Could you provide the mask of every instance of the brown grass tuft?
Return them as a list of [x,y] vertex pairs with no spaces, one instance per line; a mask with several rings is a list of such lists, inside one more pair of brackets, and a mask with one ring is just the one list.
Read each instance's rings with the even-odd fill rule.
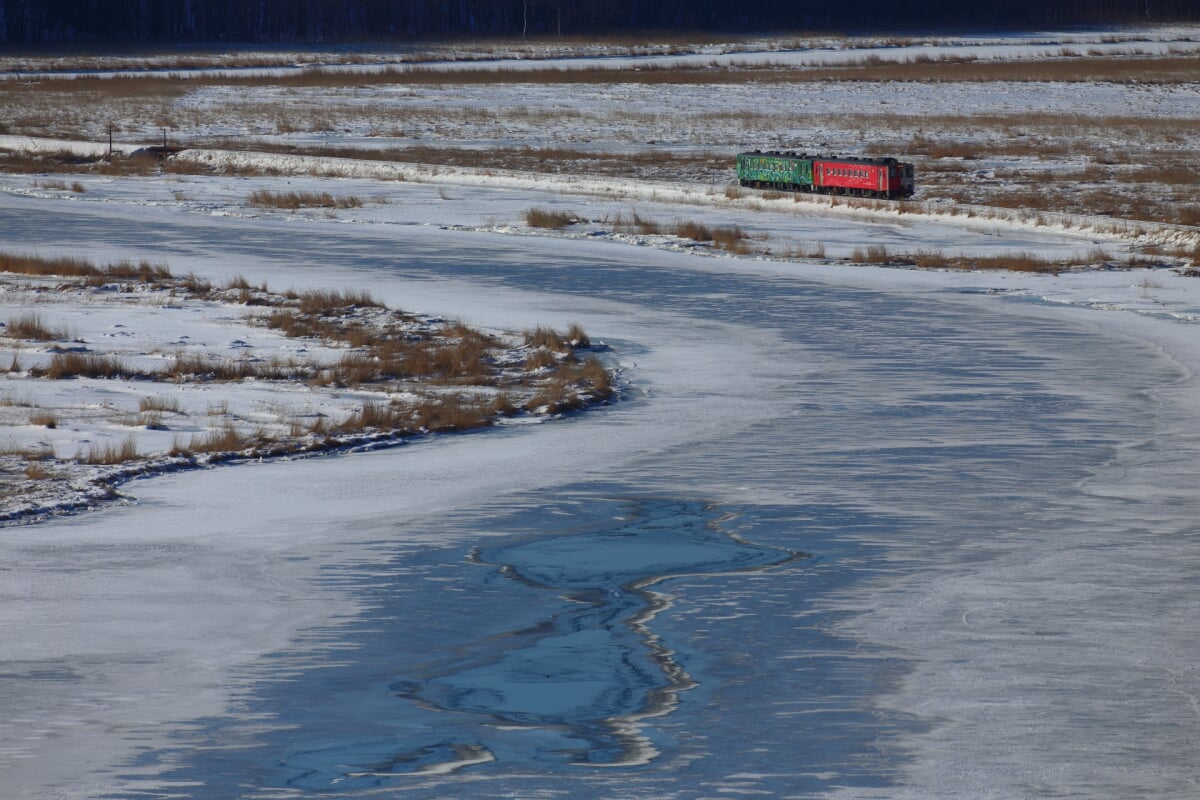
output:
[[493,404],[473,398],[454,396],[434,397],[426,398],[413,409],[413,420],[418,429],[434,432],[446,432],[466,430],[489,426],[495,413]]
[[536,207],[528,209],[525,213],[525,219],[528,226],[555,230],[564,228],[581,221],[574,213]]
[[571,347],[569,342],[554,329],[539,326],[525,334],[525,344],[534,348],[544,348],[550,351],[562,353],[570,351]]
[[527,371],[535,371],[554,366],[558,363],[558,360],[552,352],[543,347],[538,347],[531,352],[524,361],[523,368]]
[[566,337],[572,347],[584,349],[591,347],[591,339],[578,323],[572,323],[568,330]]
[[48,366],[43,369],[30,370],[37,377],[44,377],[54,380],[58,380],[76,377],[101,378],[112,378],[145,377],[128,367],[124,362],[112,356],[89,353],[54,353],[51,358]]
[[139,412],[159,412],[180,413],[181,408],[178,399],[173,397],[159,396],[146,396],[139,399]]
[[135,460],[139,457],[134,439],[130,436],[118,444],[114,443],[109,443],[89,445],[77,459],[88,465],[112,465],[125,463]]
[[277,208],[295,211],[302,208],[310,207],[344,209],[361,207],[364,203],[356,196],[334,196],[327,192],[274,192],[267,190],[254,190],[247,199],[248,205],[267,208]]
[[42,410],[31,414],[30,419],[30,424],[35,426],[44,427],[50,429],[56,429],[58,422],[57,417],[51,412]]
[[57,472],[42,462],[36,461],[32,461],[25,466],[24,474],[27,480],[49,480],[57,477]]
[[98,267],[85,259],[76,257],[45,257],[6,252],[0,252],[0,271],[23,275],[44,276],[86,277],[102,273]]
[[299,293],[290,293],[291,297],[299,300],[299,311],[303,314],[328,315],[339,315],[348,310],[358,307],[373,307],[382,308],[383,304],[374,299],[368,291],[308,290]]
[[354,433],[372,430],[391,432],[408,428],[411,422],[411,412],[400,405],[381,402],[366,402],[345,420],[333,428],[334,433]]
[[51,328],[44,324],[39,315],[33,312],[26,312],[10,319],[4,327],[4,334],[12,338],[34,341],[59,341],[69,338],[69,334],[65,330]]
[[251,443],[250,437],[243,436],[233,424],[227,424],[221,428],[216,429],[205,434],[193,436],[185,448],[179,449],[173,446],[173,454],[198,453],[215,453],[234,452],[247,448]]

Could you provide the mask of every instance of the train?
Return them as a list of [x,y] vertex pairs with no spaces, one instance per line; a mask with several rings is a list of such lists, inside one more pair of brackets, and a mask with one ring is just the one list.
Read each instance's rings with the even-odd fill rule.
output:
[[909,198],[914,192],[914,166],[891,157],[875,158],[843,158],[775,151],[740,152],[735,159],[740,186],[775,190],[887,199]]

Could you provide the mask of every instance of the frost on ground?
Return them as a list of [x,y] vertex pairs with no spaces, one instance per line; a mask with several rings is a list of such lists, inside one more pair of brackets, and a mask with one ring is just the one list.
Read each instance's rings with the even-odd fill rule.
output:
[[608,399],[613,393],[607,370],[585,352],[594,348],[577,326],[564,335],[543,327],[522,335],[478,331],[456,322],[392,311],[365,293],[313,290],[278,293],[236,277],[220,288],[194,276],[177,278],[162,266],[124,263],[100,268],[78,259],[47,259],[0,254],[0,346],[6,373],[0,381],[0,520],[21,520],[85,506],[114,496],[117,485],[136,477],[239,459],[258,459],[395,444],[422,433],[471,429],[503,422],[531,421]]

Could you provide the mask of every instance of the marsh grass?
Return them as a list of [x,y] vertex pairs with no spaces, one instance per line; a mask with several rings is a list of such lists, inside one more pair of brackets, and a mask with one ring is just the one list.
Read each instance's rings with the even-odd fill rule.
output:
[[247,199],[248,205],[257,207],[282,209],[294,211],[303,208],[318,208],[349,209],[362,207],[363,203],[358,197],[351,195],[335,196],[327,192],[304,191],[276,192],[268,190],[254,190]]
[[524,405],[525,410],[532,412],[557,414],[581,409],[594,402],[603,401],[612,397],[615,391],[612,382],[612,376],[599,359],[593,356],[583,361],[561,362],[554,373],[543,382],[538,392],[528,399]]
[[558,358],[550,351],[543,347],[538,347],[529,354],[524,362],[524,369],[528,372],[532,372],[554,366],[558,363]]
[[0,251],[0,271],[16,274],[36,276],[51,276],[78,277],[102,274],[103,270],[88,260],[77,257],[46,257]]
[[368,291],[338,290],[326,290],[314,289],[300,292],[288,292],[285,297],[299,301],[299,309],[300,314],[321,315],[338,315],[356,308],[384,308],[383,304],[375,299]]
[[497,410],[494,402],[461,396],[445,396],[441,397],[430,397],[417,404],[413,410],[413,422],[419,430],[434,432],[454,432],[490,426]]
[[[264,152],[373,161],[400,162],[490,170],[504,170],[613,176],[639,175],[644,176],[676,177],[681,174],[718,173],[729,169],[728,153],[711,151],[676,153],[653,148],[638,151],[613,153],[564,147],[513,147],[501,145],[487,148],[460,148],[445,146],[419,145],[391,148],[367,148],[290,145],[256,140],[252,148]],[[247,142],[228,142],[229,148],[246,149]]]
[[84,448],[76,458],[79,462],[89,465],[116,465],[130,462],[138,459],[139,455],[135,441],[131,436],[118,443],[105,443],[91,444]]
[[181,413],[181,407],[178,398],[156,395],[154,396],[144,396],[139,399],[139,412],[147,412],[172,413],[176,414]]
[[422,432],[445,432],[467,430],[489,426],[503,407],[494,399],[482,399],[470,396],[441,394],[424,396],[411,403],[389,402],[367,402],[340,423],[330,429],[331,434],[354,434],[381,432],[396,435],[409,435]]
[[55,429],[58,424],[58,418],[53,412],[45,410],[39,410],[31,414],[29,422],[32,425],[49,429]]
[[[247,177],[268,177],[279,174],[277,170],[249,165],[226,165],[219,170],[199,160],[173,157],[162,158],[152,155],[115,153],[111,156],[94,154],[80,154],[65,148],[57,151],[35,151],[15,149],[0,149],[0,171],[12,174],[90,174],[111,177],[135,177],[165,175],[202,175],[219,174]],[[29,127],[32,134],[49,135],[56,129],[44,120],[22,127]],[[78,193],[87,192],[83,183],[75,181],[68,186],[64,183],[62,188]],[[85,105],[96,102],[96,97],[75,98]],[[0,82],[0,105],[3,100],[7,82]],[[97,109],[107,113],[108,109]]]
[[937,249],[919,250],[912,252],[890,252],[885,246],[871,246],[865,249],[857,248],[847,260],[851,263],[914,267],[920,269],[938,269],[990,271],[997,270],[1045,274],[1057,274],[1070,269],[1102,265],[1126,268],[1138,268],[1156,265],[1162,261],[1146,256],[1133,256],[1119,260],[1103,249],[1096,248],[1081,256],[1068,259],[1050,259],[1024,250],[994,255],[948,255]]
[[642,235],[660,235],[673,236],[702,243],[710,243],[714,247],[738,254],[749,253],[748,241],[750,237],[740,226],[712,226],[693,220],[679,220],[669,223],[665,223],[642,216],[636,212],[632,212],[628,215],[619,214],[610,220],[606,219],[606,223],[610,224],[615,232]]
[[[557,353],[567,353],[572,349],[570,341],[552,328],[539,326],[524,334],[524,341],[527,346],[534,348],[540,348]],[[582,332],[577,330],[577,334]]]
[[292,358],[248,359],[233,359],[221,358],[199,353],[181,353],[176,354],[175,358],[165,370],[150,377],[181,382],[208,381],[239,381],[251,378],[265,380],[288,380],[305,378],[308,373],[306,366]]
[[566,334],[566,338],[572,347],[584,349],[591,347],[591,339],[579,323],[572,323],[569,328]]
[[78,377],[111,379],[116,378],[145,378],[150,376],[135,370],[117,357],[104,354],[67,352],[53,354],[47,366],[43,368],[34,368],[29,371],[36,377],[44,377],[53,380],[60,380]]
[[370,429],[390,431],[412,425],[412,414],[410,410],[398,404],[385,402],[366,402],[341,423],[333,427],[333,432],[338,433],[360,432]]
[[750,252],[748,241],[750,237],[740,226],[733,225],[729,226],[719,226],[712,228],[711,233],[713,245],[718,248],[736,254],[746,254]]
[[185,447],[177,443],[172,447],[171,454],[176,455],[203,453],[216,453],[235,452],[243,450],[250,446],[252,439],[247,435],[242,435],[233,423],[228,423],[223,426],[203,434],[199,434],[191,437]]
[[[22,274],[71,278],[84,285],[111,290],[110,284],[138,283],[140,291],[148,288],[219,303],[248,302],[270,306],[269,310],[249,312],[246,319],[297,337],[315,337],[327,346],[347,348],[335,362],[246,358],[232,359],[195,351],[178,351],[166,366],[140,370],[116,355],[86,352],[54,352],[46,365],[29,370],[30,377],[56,379],[81,377],[183,382],[253,380],[298,381],[379,391],[381,400],[367,402],[335,426],[321,416],[309,424],[280,412],[290,440],[263,428],[248,430],[231,416],[228,400],[209,405],[210,430],[184,439],[177,437],[170,452],[176,455],[251,453],[275,455],[302,448],[343,446],[335,437],[315,444],[311,439],[381,431],[400,436],[429,431],[458,431],[490,425],[497,417],[520,413],[525,409],[563,411],[611,397],[611,377],[595,358],[582,365],[574,351],[591,346],[591,339],[579,324],[572,324],[566,334],[541,326],[525,334],[526,364],[522,364],[522,348],[456,321],[420,319],[389,309],[365,291],[307,290],[276,294],[237,275],[218,287],[191,274],[177,279],[165,267],[148,262],[118,262],[102,266],[78,258],[46,258],[0,252],[0,265]],[[162,429],[165,414],[184,414],[176,396],[140,395],[136,414],[129,413],[117,420],[126,425]],[[120,443],[89,444],[76,457],[87,465],[121,464],[141,458],[132,437]],[[16,332],[43,337],[52,331],[39,318],[14,319]],[[56,414],[34,408],[31,423],[51,427],[63,424]],[[388,399],[397,391],[417,401]],[[523,401],[536,396],[535,406]]]
[[39,481],[50,480],[58,477],[57,471],[41,461],[31,461],[25,465],[24,471],[25,479]]
[[538,207],[528,209],[525,213],[525,218],[527,226],[556,230],[564,228],[581,221],[573,212],[559,211]]
[[808,259],[824,259],[826,256],[826,251],[824,243],[820,242],[814,242],[791,247],[785,252],[784,257],[791,259],[805,258]]
[[62,329],[51,328],[45,324],[39,315],[33,312],[26,312],[9,319],[3,329],[3,334],[13,338],[32,341],[59,341],[69,338],[69,333]]
[[662,233],[662,227],[657,221],[643,217],[636,212],[631,212],[629,216],[618,214],[612,219],[611,224],[615,232],[645,235],[656,235]]
[[[446,70],[416,66],[386,68],[372,75],[372,84],[436,86],[514,84],[595,84],[618,83],[697,85],[723,85],[753,82],[787,84],[836,81],[863,82],[1093,82],[1170,84],[1194,82],[1200,57],[1181,53],[1162,56],[1082,57],[1075,56],[1011,62],[974,60],[955,56],[920,58],[902,62],[867,56],[844,64],[799,67],[774,64],[734,63],[730,65],[686,67],[640,63],[636,69],[551,67],[527,70],[500,70],[487,67]],[[110,78],[47,76],[36,81],[36,90],[47,92],[87,92],[113,98],[178,97],[196,84],[195,78],[147,76],[118,76]],[[298,88],[356,89],[364,80],[360,74],[316,67],[299,70],[282,75],[227,74],[220,77],[204,76],[205,84],[235,87],[279,86]]]
[[520,78],[513,73],[485,69],[444,72],[417,69],[408,73],[411,82],[430,85],[528,82],[582,84],[617,82],[656,84],[733,84],[748,82],[789,83],[840,81],[865,82],[1052,82],[1182,83],[1194,80],[1198,60],[1193,54],[1141,58],[1053,59],[1010,62],[977,60],[951,56],[896,62],[870,56],[843,64],[806,67],[785,67],[769,64],[760,65],[745,63],[716,68],[639,65],[636,70],[590,69],[539,69]]

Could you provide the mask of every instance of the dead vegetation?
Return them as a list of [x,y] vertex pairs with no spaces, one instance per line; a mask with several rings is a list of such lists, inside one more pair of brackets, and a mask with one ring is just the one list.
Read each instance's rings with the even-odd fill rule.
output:
[[[411,104],[363,104],[358,92],[400,86],[411,88],[449,86],[486,87],[498,84],[609,84],[615,87],[670,83],[682,86],[843,84],[859,82],[949,83],[1110,82],[1142,87],[1195,83],[1200,55],[1183,50],[1147,56],[1132,41],[1120,54],[1069,46],[1043,56],[1007,61],[948,55],[871,54],[842,64],[805,66],[727,61],[687,69],[646,63],[635,68],[500,70],[488,65],[456,70],[396,65],[371,74],[307,64],[284,75],[213,74],[71,76],[45,73],[0,83],[0,104],[13,112],[0,122],[9,133],[96,138],[95,124],[119,104],[121,119],[146,121],[212,147],[492,169],[726,183],[732,142],[767,131],[813,131],[813,114],[801,104],[755,104],[715,111],[685,109],[670,113],[618,107],[602,112],[640,134],[615,149],[587,146],[520,147],[494,141],[495,146],[398,145],[406,139],[486,142],[498,130],[548,130],[563,122],[579,123],[592,113],[571,103],[498,107],[419,100]],[[864,141],[866,150],[916,160],[922,195],[984,205],[1002,205],[1193,225],[1200,219],[1200,204],[1187,194],[1197,141],[1194,118],[1093,117],[1032,111],[1013,114],[918,115],[894,105],[876,114],[838,113],[823,121],[820,136],[836,148],[839,142]],[[0,153],[0,171],[33,173],[158,174],[214,171],[196,160],[138,155],[80,156],[62,152],[43,154]],[[385,146],[340,148],[259,141],[262,132],[340,131],[362,130]],[[161,54],[128,58],[129,63],[275,63],[280,54]],[[337,207],[338,197],[313,201],[279,195],[262,200],[267,208]],[[494,46],[528,60],[583,45],[558,43],[548,50],[531,44]],[[1005,191],[1005,181],[983,176],[999,157],[1014,160],[1015,190]],[[231,88],[226,101],[176,103],[198,89]],[[906,37],[868,37],[848,40],[845,46],[899,47]],[[222,140],[197,133],[232,119],[243,131]],[[459,56],[432,48],[406,59],[419,64],[435,52],[458,61]],[[331,53],[331,63],[357,63],[370,56]],[[657,46],[633,47],[633,53],[673,50]],[[228,167],[224,171],[252,175],[262,170]],[[1081,177],[1077,180],[1065,171],[1064,162]],[[97,64],[80,55],[69,61]],[[45,108],[72,110],[49,115]]]
[[86,465],[112,465],[128,463],[139,458],[136,442],[131,438],[127,438],[118,443],[100,443],[88,445],[76,456],[75,460]]
[[39,410],[30,415],[29,424],[40,427],[44,427],[48,429],[55,429],[58,424],[58,417],[51,411],[43,410]]
[[[15,356],[10,371],[27,380],[118,379],[156,385],[172,381],[183,390],[198,383],[252,380],[337,388],[376,395],[349,414],[332,420],[318,414],[309,423],[293,416],[268,425],[237,418],[225,401],[209,405],[210,429],[177,438],[167,456],[188,460],[319,451],[349,446],[363,437],[394,439],[431,432],[458,431],[488,426],[507,415],[564,413],[613,397],[612,377],[594,355],[581,362],[579,353],[593,344],[578,324],[564,333],[540,326],[517,338],[478,331],[459,322],[415,317],[386,307],[367,292],[326,288],[276,293],[236,276],[219,286],[192,276],[176,277],[166,267],[148,262],[118,262],[102,266],[80,258],[46,257],[0,252],[0,269],[16,274],[74,282],[77,287],[106,287],[112,298],[155,291],[171,297],[246,307],[246,321],[341,353],[337,358],[229,358],[186,349],[145,362],[111,353],[81,350],[59,351],[23,371]],[[162,431],[189,418],[178,396],[139,392],[136,412],[120,412],[117,423]],[[87,443],[70,460],[89,466],[110,466],[154,459],[154,453],[139,453],[135,440]],[[56,457],[42,448],[11,448],[1,454],[18,458],[18,468],[31,480],[59,480],[64,473],[54,465]],[[10,320],[5,332],[41,341],[60,337],[35,314],[23,314]],[[48,410],[29,403],[28,424],[52,429],[63,424],[64,409]],[[17,405],[21,399],[6,393],[0,405]]]
[[[739,225],[713,226],[694,220],[678,220],[668,223],[641,216],[638,212],[633,211],[628,214],[620,214],[600,220],[601,224],[609,226],[614,232],[624,234],[672,236],[704,244],[736,254],[744,254],[750,251],[748,243],[750,237]],[[571,212],[556,211],[534,207],[525,212],[526,225],[553,230],[560,230],[575,224],[590,222]]]
[[3,335],[13,338],[32,341],[59,341],[68,338],[69,334],[63,329],[52,328],[46,325],[38,314],[31,312],[26,312],[10,319],[3,327]]
[[[562,146],[540,147],[500,145],[482,148],[418,145],[384,148],[304,146],[257,140],[253,142],[211,142],[214,147],[252,148],[257,151],[324,158],[348,158],[361,160],[438,165],[489,170],[527,171],[556,174],[579,174],[616,177],[636,175],[640,177],[677,180],[682,176],[704,177],[726,172],[729,168],[729,154],[706,149],[690,152],[671,152],[651,147],[641,150],[614,152],[581,149]],[[497,117],[497,125],[505,120]]]
[[1134,256],[1118,259],[1098,247],[1083,255],[1070,258],[1054,259],[1023,251],[989,255],[947,254],[937,249],[924,249],[908,252],[895,252],[882,245],[872,245],[865,248],[856,248],[848,259],[848,263],[911,267],[921,269],[974,270],[984,271],[999,270],[1030,273],[1057,274],[1074,269],[1104,267],[1114,267],[1127,269],[1164,266],[1163,260],[1148,256]]
[[[1072,51],[1053,57],[1015,61],[981,60],[958,56],[915,56],[911,60],[893,61],[874,55],[840,64],[803,66],[778,63],[738,62],[682,67],[670,64],[640,64],[636,69],[607,67],[506,70],[492,67],[462,68],[451,70],[418,66],[390,66],[370,75],[373,85],[437,86],[515,84],[580,84],[635,83],[658,85],[827,82],[1091,82],[1168,85],[1194,82],[1200,60],[1193,52],[1162,55],[1087,55]],[[85,93],[108,98],[179,97],[198,83],[239,88],[278,86],[296,88],[353,89],[363,84],[362,74],[335,68],[310,67],[279,74],[247,73],[148,75],[121,74],[103,77],[53,74],[40,76],[19,87],[7,87],[10,93],[29,91]]]
[[352,195],[342,196],[334,196],[328,192],[300,191],[280,192],[259,189],[252,192],[247,199],[248,205],[265,208],[274,208],[294,211],[304,208],[352,209],[361,207],[363,203],[360,199]]
[[78,377],[111,379],[116,378],[136,379],[148,376],[134,370],[119,358],[103,354],[70,352],[53,354],[47,367],[43,368],[37,367],[31,369],[30,373],[35,377],[42,377],[52,380],[61,380]]
[[[0,172],[15,174],[80,174],[110,177],[129,177],[163,175],[201,175],[218,174],[258,177],[271,175],[271,171],[250,167],[229,165],[218,169],[194,160],[137,153],[127,154],[122,152],[82,154],[66,149],[47,152],[0,148]],[[57,182],[74,193],[86,193],[86,187],[80,181],[74,181],[69,185],[58,179],[51,179],[51,183]],[[57,128],[36,131],[40,136],[59,133]],[[0,91],[4,82],[0,81]]]
[[970,204],[1196,226],[1200,220],[1194,188],[1200,177],[1194,158],[1195,122],[1189,119],[1157,119],[1113,115],[1086,117],[1046,112],[1005,115],[864,116],[847,122],[869,129],[889,131],[865,148],[870,154],[899,156],[915,162],[922,197],[943,197]]
[[603,223],[611,225],[615,232],[631,234],[676,236],[680,238],[711,245],[716,248],[737,254],[745,254],[750,252],[749,243],[750,236],[739,226],[712,226],[693,220],[677,220],[667,223],[642,216],[635,211],[627,215],[619,214],[611,219],[605,219]]
[[564,228],[582,220],[572,212],[558,211],[537,207],[528,209],[525,213],[526,224],[533,227],[557,230]]

